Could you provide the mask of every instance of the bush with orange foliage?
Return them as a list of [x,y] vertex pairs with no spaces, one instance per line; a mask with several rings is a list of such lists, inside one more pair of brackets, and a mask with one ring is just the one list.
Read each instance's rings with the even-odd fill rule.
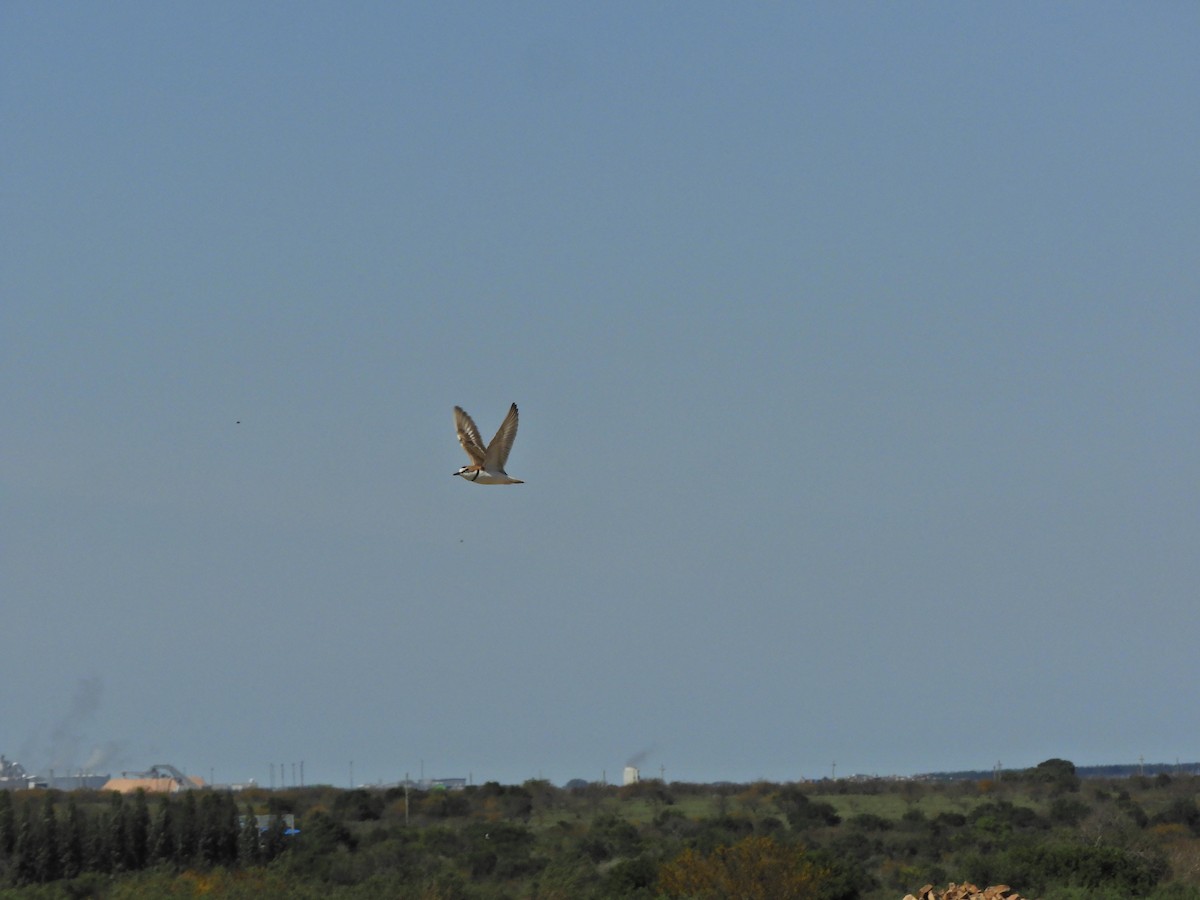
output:
[[829,872],[810,861],[804,846],[780,844],[771,837],[750,835],[730,846],[720,846],[707,855],[689,849],[660,867],[657,886],[662,896],[700,900],[735,897],[745,900],[809,900],[816,897]]

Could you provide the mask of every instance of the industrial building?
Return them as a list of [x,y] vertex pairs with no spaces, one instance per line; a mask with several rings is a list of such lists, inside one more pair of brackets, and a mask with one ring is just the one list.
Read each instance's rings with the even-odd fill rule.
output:
[[0,790],[21,790],[37,788],[48,788],[60,790],[101,790],[110,779],[109,775],[79,771],[73,774],[56,775],[53,769],[47,775],[30,775],[21,764],[0,755]]
[[22,790],[37,786],[35,777],[28,774],[18,762],[8,760],[5,756],[0,755],[0,790]]

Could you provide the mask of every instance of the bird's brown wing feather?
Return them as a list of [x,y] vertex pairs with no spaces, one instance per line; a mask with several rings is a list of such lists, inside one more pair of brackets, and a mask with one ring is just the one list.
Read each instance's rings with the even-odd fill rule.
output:
[[514,402],[499,429],[486,450],[485,461],[485,467],[490,471],[503,471],[518,429],[518,409]]
[[461,407],[455,406],[454,412],[457,436],[460,443],[474,465],[482,465],[485,459],[486,451],[476,425],[472,419]]

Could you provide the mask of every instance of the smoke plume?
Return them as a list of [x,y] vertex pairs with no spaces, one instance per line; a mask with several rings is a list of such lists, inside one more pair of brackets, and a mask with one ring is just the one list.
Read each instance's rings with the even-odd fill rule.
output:
[[49,767],[62,771],[73,769],[78,765],[84,743],[84,727],[99,708],[103,691],[103,683],[97,675],[78,680],[67,712],[50,729],[48,754]]
[[655,748],[652,745],[632,755],[625,764],[629,767],[639,767],[641,764]]

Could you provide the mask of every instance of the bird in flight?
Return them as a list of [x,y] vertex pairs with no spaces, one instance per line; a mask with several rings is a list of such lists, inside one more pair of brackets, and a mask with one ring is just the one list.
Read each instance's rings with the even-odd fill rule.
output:
[[460,406],[453,407],[457,434],[460,443],[473,463],[452,474],[480,484],[520,484],[525,482],[510,477],[504,470],[518,427],[518,410],[514,402],[491,443],[484,445],[474,421]]

